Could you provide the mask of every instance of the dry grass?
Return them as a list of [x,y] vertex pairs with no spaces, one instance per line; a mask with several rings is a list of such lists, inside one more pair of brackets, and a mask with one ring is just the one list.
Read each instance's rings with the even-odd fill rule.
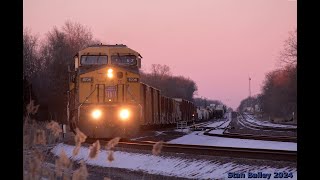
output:
[[40,171],[42,170],[41,167],[44,158],[42,153],[39,151],[36,150],[32,152],[32,157],[34,158],[30,159],[29,160],[29,166],[30,168],[29,173],[26,178],[27,179],[38,179],[40,176],[42,172]]
[[88,176],[89,175],[85,164],[84,161],[81,161],[80,166],[80,168],[74,171],[72,178],[72,180],[86,180]]
[[[37,122],[33,119],[30,118],[30,115],[34,115],[38,111],[39,105],[35,106],[32,100],[27,107],[27,113],[25,117],[24,132],[24,149],[32,153],[26,158],[24,153],[24,161],[28,167],[24,167],[24,179],[62,179],[83,180],[87,179],[89,175],[85,162],[81,160],[79,169],[76,169],[72,174],[72,161],[68,157],[63,149],[60,154],[55,160],[55,168],[52,170],[44,168],[45,157],[43,151],[37,149],[38,147],[48,145],[51,143],[56,143],[56,141],[51,141],[57,139],[62,132],[60,125],[56,122],[52,120],[50,122],[42,123]],[[73,150],[73,156],[78,155],[82,143],[84,143],[87,138],[87,136],[77,128],[75,128],[76,134],[74,138],[75,143],[75,147]],[[108,143],[105,147],[108,152],[107,161],[111,162],[115,160],[114,154],[114,150],[115,146],[119,143],[121,137],[116,137],[108,142]],[[91,145],[88,156],[91,159],[97,158],[100,151],[100,143],[101,142],[97,141]],[[159,155],[161,152],[163,144],[163,141],[160,141],[153,145],[152,154]],[[104,176],[104,180],[112,180],[109,178]]]
[[117,138],[114,138],[108,142],[108,144],[106,146],[107,151],[108,149],[107,154],[108,152],[107,161],[112,162],[114,159],[113,151],[114,147],[118,144],[121,138],[119,137],[115,137]]
[[75,156],[79,153],[80,149],[81,146],[75,146],[75,148],[73,150],[73,156]]
[[100,144],[98,139],[97,141],[90,146],[89,158],[94,159],[97,157],[100,151]]
[[120,139],[122,138],[118,137],[115,137],[117,138],[114,138],[108,142],[107,146],[106,147],[107,150],[111,150],[118,144]]
[[62,130],[60,126],[57,122],[51,120],[50,123],[49,122],[46,126],[47,129],[51,130],[51,133],[56,137],[57,137],[61,134],[59,133],[62,133]]
[[46,140],[45,131],[40,129],[37,129],[36,131],[36,135],[34,139],[34,144],[40,144],[44,145],[46,144]]
[[56,174],[58,177],[62,177],[62,174],[63,176],[65,170],[69,168],[70,168],[71,164],[70,160],[69,159],[65,153],[64,150],[62,150],[59,157],[56,161],[55,166],[55,170]]
[[[34,105],[34,101],[32,99],[26,108],[27,112],[24,118],[23,137],[23,159],[24,179],[28,179],[32,180],[37,179],[62,179],[67,180],[71,179],[72,165],[71,160],[67,157],[66,153],[62,150],[59,156],[55,161],[55,169],[53,170],[45,166],[44,165],[46,157],[44,151],[48,149],[47,146],[53,143],[57,143],[57,140],[62,132],[60,125],[56,122],[52,120],[49,122],[40,122],[35,120],[31,118],[31,115],[35,115],[38,111],[39,105]],[[77,180],[83,180],[88,178],[88,172],[85,163],[81,162],[80,168],[73,173],[72,179]],[[87,136],[77,129],[77,134],[75,137],[75,142],[79,150],[81,145],[85,140]],[[100,144],[96,143],[93,147],[92,156],[97,154],[97,152],[100,148]]]
[[79,155],[78,154],[80,150],[80,147],[82,146],[75,146],[75,148],[73,150],[73,156]]
[[77,127],[76,130],[75,142],[78,146],[79,143],[81,146],[81,143],[85,142],[85,141],[87,137],[84,133],[82,133]]
[[74,149],[73,150],[73,156],[76,156],[79,152],[81,145],[81,143],[85,142],[85,141],[87,137],[84,133],[82,133],[77,127],[76,129],[76,136],[74,137],[75,143],[76,144]]
[[113,151],[111,150],[109,151],[108,152],[107,160],[110,162],[112,162],[114,160]]
[[40,105],[36,105],[35,107],[34,102],[34,100],[31,100],[30,102],[26,107],[27,112],[28,116],[31,114],[33,115],[37,113],[39,106]]
[[161,141],[157,142],[157,143],[153,145],[152,154],[155,155],[159,155],[161,152],[163,145],[163,141]]

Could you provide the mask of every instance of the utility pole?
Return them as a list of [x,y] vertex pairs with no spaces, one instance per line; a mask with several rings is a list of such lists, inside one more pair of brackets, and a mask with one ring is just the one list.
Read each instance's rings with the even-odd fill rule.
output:
[[250,84],[251,79],[249,76],[249,102],[250,112],[252,107],[251,93],[251,82]]
[[250,85],[251,78],[249,76],[249,98],[251,98],[251,83]]

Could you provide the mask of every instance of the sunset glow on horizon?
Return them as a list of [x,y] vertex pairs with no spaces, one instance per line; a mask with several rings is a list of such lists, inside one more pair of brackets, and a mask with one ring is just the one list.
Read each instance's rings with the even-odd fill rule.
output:
[[288,0],[171,0],[154,1],[142,0],[131,1],[127,0],[112,1],[104,0],[85,1],[81,0],[70,0],[66,1],[60,0],[23,0],[23,27],[30,29],[32,34],[38,35],[41,40],[54,27],[60,28],[68,20],[77,22],[90,28],[95,38],[106,44],[124,44],[142,54],[142,69],[148,71],[152,64],[164,64],[169,66],[173,75],[182,75],[195,81],[198,87],[198,97],[220,100],[227,105],[235,109],[239,106],[241,100],[249,96],[248,80],[251,76],[251,94],[255,95],[261,92],[265,74],[277,68],[278,56],[283,47],[284,42],[288,37],[290,31],[294,31],[297,26],[297,2]]

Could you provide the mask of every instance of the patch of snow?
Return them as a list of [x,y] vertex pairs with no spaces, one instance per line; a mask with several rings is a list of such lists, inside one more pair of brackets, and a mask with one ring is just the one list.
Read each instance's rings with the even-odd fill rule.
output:
[[143,137],[131,138],[131,140],[137,140],[142,139],[147,137],[151,137],[149,136],[141,136]]
[[101,150],[96,159],[88,159],[89,148],[85,147],[81,147],[79,153],[76,157],[71,156],[74,146],[63,144],[59,144],[50,151],[56,155],[59,155],[62,149],[63,149],[68,157],[76,161],[84,160],[87,164],[95,166],[106,167],[112,167],[128,169],[138,171],[142,171],[151,174],[156,174],[186,178],[195,179],[210,179],[214,178],[219,179],[227,179],[230,172],[246,173],[253,172],[257,172],[272,173],[272,178],[274,172],[280,172],[284,171],[293,173],[293,179],[297,179],[297,173],[296,168],[276,168],[265,166],[258,166],[238,164],[232,162],[226,163],[210,160],[192,160],[171,157],[157,156],[151,155],[151,149],[149,154],[131,153],[119,151],[114,152],[114,161],[111,162],[107,161],[107,150]]
[[223,134],[224,130],[225,129],[217,129],[209,131],[209,133],[214,134]]
[[223,127],[226,123],[227,124],[226,127],[229,123],[225,121],[227,120],[221,120],[223,121],[214,122],[210,124],[209,124],[205,127],[220,127],[222,125]]
[[177,132],[181,132],[188,133],[192,131],[188,128],[184,128],[186,129],[175,129],[173,130]]
[[297,128],[297,126],[292,125],[278,124],[272,123],[268,121],[263,121],[255,119],[256,118],[249,114],[246,114],[244,117],[246,121],[247,121],[253,124],[262,126],[271,127],[289,128]]
[[[261,127],[259,129],[259,126],[256,126],[252,124],[248,125],[247,123],[249,122],[247,122],[241,118],[239,120],[238,118],[238,123],[244,127],[245,127],[252,130],[257,130],[261,131],[261,128],[260,130]],[[263,130],[266,131],[273,131],[271,130]],[[255,127],[257,128],[254,128]]]
[[189,134],[170,141],[166,143],[183,144],[203,145],[212,146],[230,147],[249,148],[269,149],[282,150],[289,150],[296,151],[297,149],[297,143],[291,142],[281,142],[273,141],[257,140],[245,139],[231,138],[219,137],[203,135],[203,133],[195,132]]

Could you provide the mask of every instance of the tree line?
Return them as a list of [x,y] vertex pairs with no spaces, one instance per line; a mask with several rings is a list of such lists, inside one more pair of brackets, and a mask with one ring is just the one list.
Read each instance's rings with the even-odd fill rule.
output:
[[194,102],[195,105],[205,107],[211,104],[222,104],[224,105],[221,101],[204,98],[195,98],[194,96],[197,92],[198,88],[196,83],[192,79],[181,76],[173,76],[169,66],[165,65],[157,64],[152,64],[150,73],[145,73],[147,72],[140,71],[141,77],[141,81],[158,89],[160,89],[162,94],[169,97],[176,98],[182,98]]
[[[287,119],[296,118],[297,110],[297,42],[296,31],[290,32],[289,36],[285,41],[283,50],[280,53],[279,59],[278,68],[266,74],[265,79],[263,83],[262,89],[262,93],[255,96],[247,98],[241,101],[240,105],[237,109],[241,111],[246,107],[251,105],[258,104],[264,113],[269,115],[273,117],[278,117]],[[295,116],[292,115],[295,114]]]
[[204,98],[194,98],[194,102],[197,106],[206,107],[210,105],[211,104],[220,105],[218,104],[225,105],[219,100],[215,100]]
[[53,29],[46,34],[44,39],[40,41],[38,36],[32,34],[29,29],[25,28],[23,34],[23,70],[24,90],[23,97],[24,95],[24,104],[28,104],[30,99],[27,92],[29,92],[31,86],[34,95],[31,99],[36,99],[36,103],[40,104],[39,113],[44,112],[51,112],[38,119],[55,119],[59,121],[66,120],[66,111],[68,83],[68,74],[67,67],[73,63],[73,56],[81,49],[91,45],[100,43],[100,41],[94,39],[90,29],[78,23],[67,21],[61,28],[53,27]]
[[152,64],[151,67],[151,72],[149,73],[145,73],[147,72],[140,71],[141,78],[141,82],[145,83],[158,89],[162,91],[160,92],[165,96],[175,98],[182,98],[191,101],[193,101],[193,96],[194,94],[197,90],[197,86],[195,82],[191,79],[183,76],[173,76],[170,70],[170,67],[166,65],[156,64]]

